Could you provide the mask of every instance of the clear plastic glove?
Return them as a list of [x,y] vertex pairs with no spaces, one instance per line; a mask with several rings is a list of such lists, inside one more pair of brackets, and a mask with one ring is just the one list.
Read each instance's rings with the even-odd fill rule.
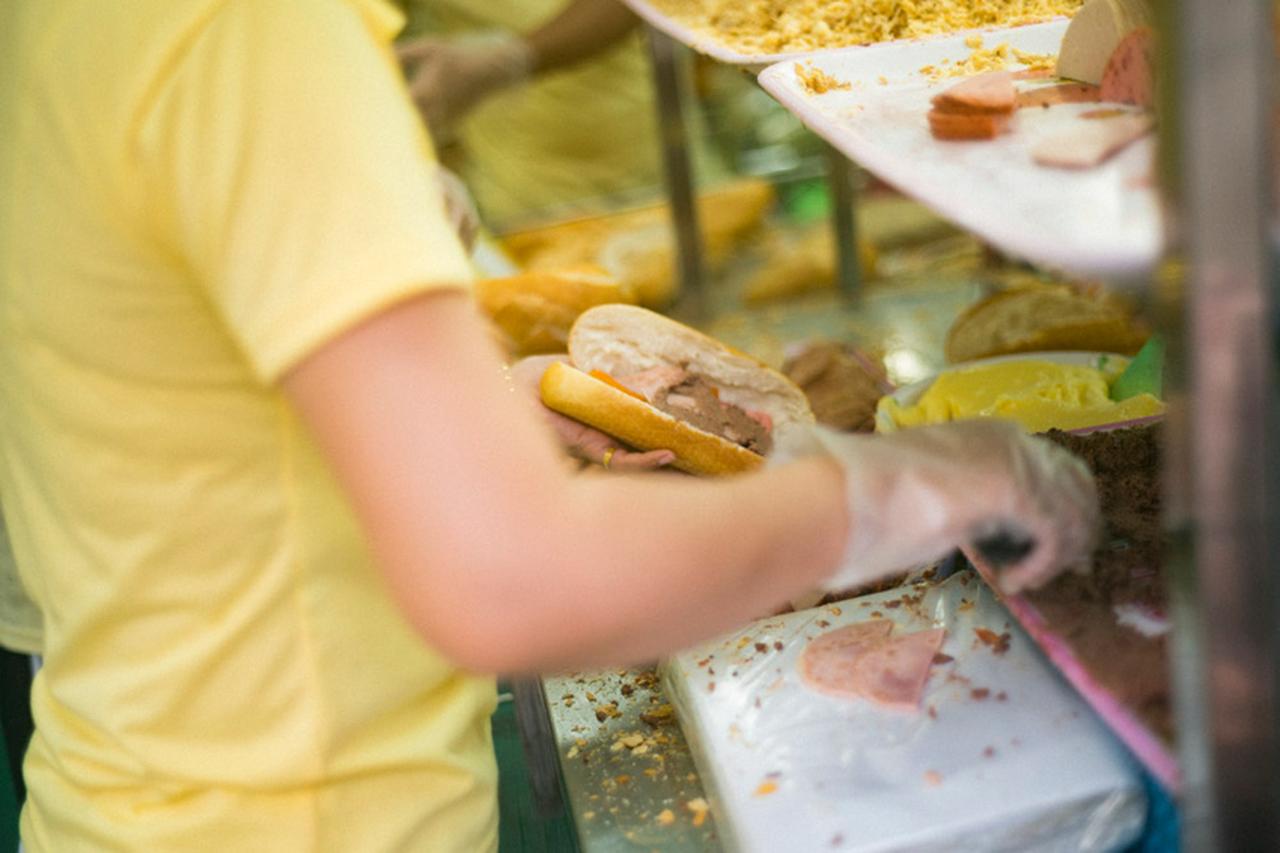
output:
[[531,75],[534,62],[532,50],[525,40],[511,33],[491,32],[449,38],[428,36],[405,42],[397,47],[397,53],[408,79],[410,93],[438,144],[450,142],[458,121],[487,96],[523,81]]
[[1099,519],[1096,488],[1091,473],[1080,459],[1048,441],[1025,434],[1013,423],[995,420],[974,420],[912,429],[885,435],[852,435],[821,428],[793,428],[778,436],[775,461],[816,453],[826,453],[843,467],[852,531],[840,569],[826,582],[829,589],[847,588],[934,561],[960,545],[970,545],[995,553],[1001,589],[1009,593],[1041,586],[1065,568],[1081,566],[1095,545]]
[[608,470],[620,472],[634,472],[652,470],[669,464],[675,460],[675,454],[667,449],[642,452],[627,449],[611,436],[551,410],[541,404],[538,388],[542,375],[553,361],[569,361],[565,355],[528,356],[514,364],[508,369],[514,386],[519,391],[530,395],[544,415],[561,443],[574,458],[601,465]]

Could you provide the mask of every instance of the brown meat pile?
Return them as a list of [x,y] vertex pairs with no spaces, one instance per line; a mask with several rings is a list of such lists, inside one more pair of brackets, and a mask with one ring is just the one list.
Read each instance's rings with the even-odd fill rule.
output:
[[1159,618],[1167,613],[1165,581],[1162,569],[1163,534],[1161,525],[1160,432],[1158,424],[1141,427],[1082,435],[1053,431],[1045,435],[1084,459],[1096,476],[1105,526],[1088,575],[1065,573],[1043,588],[1026,594],[1054,632],[1064,638],[1087,671],[1162,738],[1171,743],[1174,735],[1167,656],[1167,635],[1150,637],[1117,622],[1115,607],[1132,605]]
[[704,431],[720,436],[760,455],[767,455],[773,444],[768,429],[741,408],[721,401],[714,387],[701,377],[690,376],[677,385],[659,391],[652,403],[661,410]]
[[816,419],[820,423],[841,430],[859,432],[873,432],[876,406],[887,384],[883,371],[872,361],[837,343],[820,343],[808,347],[785,363],[782,371],[805,392]]

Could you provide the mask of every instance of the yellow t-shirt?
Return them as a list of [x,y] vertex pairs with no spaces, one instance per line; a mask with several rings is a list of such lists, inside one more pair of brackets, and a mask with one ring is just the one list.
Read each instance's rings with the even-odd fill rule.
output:
[[42,632],[40,612],[22,586],[2,514],[0,514],[0,647],[14,652],[38,655],[42,648]]
[[324,341],[390,304],[433,287],[466,285],[468,265],[445,220],[428,142],[401,83],[389,45],[401,18],[380,0],[6,0],[0,4],[0,451],[0,490],[24,581],[44,614],[46,663],[33,685],[36,734],[25,764],[30,793],[21,828],[29,851],[476,851],[496,845],[496,773],[488,722],[495,698],[492,680],[467,676],[422,644],[385,592],[345,497],[276,385],[281,375]]

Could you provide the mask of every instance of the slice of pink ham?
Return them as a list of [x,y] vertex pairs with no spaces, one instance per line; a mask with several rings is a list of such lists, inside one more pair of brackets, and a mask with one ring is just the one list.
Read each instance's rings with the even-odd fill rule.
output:
[[660,365],[626,376],[615,376],[614,379],[625,387],[643,396],[647,400],[652,403],[660,391],[678,385],[687,378],[687,372],[678,366],[670,365]]
[[853,667],[853,683],[857,691],[865,697],[888,707],[907,710],[917,710],[934,659],[945,637],[945,629],[938,628],[889,638],[859,656]]
[[810,687],[821,692],[840,697],[855,698],[862,696],[855,671],[859,661],[869,652],[887,642],[893,627],[891,620],[877,619],[858,623],[822,634],[811,641],[801,654],[798,667],[802,680]]
[[1102,101],[1100,88],[1089,84],[1070,82],[1044,86],[1018,92],[1016,99],[1017,108],[1022,109],[1034,107],[1048,107],[1059,104],[1082,103],[1093,103]]
[[1150,131],[1155,123],[1153,117],[1145,113],[1131,113],[1111,118],[1081,122],[1066,130],[1040,140],[1032,149],[1033,160],[1040,165],[1069,169],[1087,169],[1099,165]]
[[1013,73],[1008,71],[993,71],[969,78],[942,92],[933,99],[934,106],[939,110],[953,112],[1007,113],[1014,109],[1017,95]]
[[1155,83],[1156,49],[1154,32],[1149,28],[1143,27],[1130,32],[1117,45],[1104,70],[1100,86],[1102,100],[1153,108],[1155,103]]

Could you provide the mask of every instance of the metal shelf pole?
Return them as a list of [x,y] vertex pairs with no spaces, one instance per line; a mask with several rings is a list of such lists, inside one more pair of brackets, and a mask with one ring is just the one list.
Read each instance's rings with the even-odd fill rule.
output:
[[695,199],[694,180],[691,162],[685,96],[681,83],[680,46],[674,40],[652,27],[646,26],[655,82],[659,132],[664,169],[664,180],[670,206],[677,251],[677,270],[680,287],[679,308],[682,315],[695,322],[704,319],[708,308],[702,257],[701,235]]
[[845,155],[833,146],[827,145],[828,177],[832,208],[832,223],[837,261],[838,284],[842,293],[851,299],[857,296],[861,282],[861,271],[857,247],[856,194],[854,184],[855,166]]
[[1276,343],[1272,315],[1275,286],[1267,236],[1271,216],[1271,4],[1238,0],[1174,0],[1160,28],[1169,51],[1162,74],[1162,166],[1171,230],[1170,276],[1161,289],[1170,335],[1167,491],[1174,635],[1174,671],[1183,779],[1183,848],[1196,851],[1280,850],[1280,756],[1277,727],[1277,650],[1280,525],[1278,506]]

